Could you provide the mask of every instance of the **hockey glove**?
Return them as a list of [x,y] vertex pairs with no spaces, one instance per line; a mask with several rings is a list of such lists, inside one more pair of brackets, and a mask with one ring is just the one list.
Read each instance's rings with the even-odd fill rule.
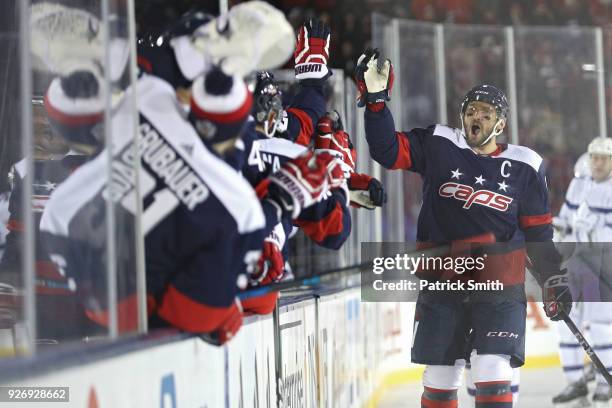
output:
[[379,50],[369,48],[359,57],[355,71],[355,77],[359,93],[358,98],[358,107],[362,107],[367,105],[376,105],[381,106],[382,103],[390,100],[390,94],[393,86],[394,78],[393,66],[387,58],[380,69],[378,65]]
[[318,154],[308,151],[305,154],[285,163],[278,171],[270,176],[270,186],[268,192],[268,196],[285,210],[291,213],[293,219],[297,218],[302,209],[314,204],[319,198],[329,187],[329,178],[328,173],[330,164],[334,159],[331,155],[323,153]]
[[209,343],[220,346],[232,339],[238,333],[243,321],[243,310],[239,299],[237,297],[235,301],[229,309],[227,317],[214,332],[210,333],[201,334],[200,338]]
[[252,278],[252,285],[265,285],[271,283],[280,281],[283,275],[284,269],[284,260],[281,252],[286,240],[285,232],[282,223],[278,223],[269,235],[264,241],[264,245],[262,254],[257,264],[256,271]]
[[348,182],[348,186],[350,191],[350,199],[353,206],[373,209],[376,207],[381,207],[387,202],[387,195],[380,181],[366,174],[352,173]]
[[256,275],[254,277],[254,284],[259,285],[265,285],[280,281],[283,275],[284,260],[280,249],[276,243],[267,239],[264,242],[263,252],[258,262]]
[[295,70],[296,79],[300,81],[309,79],[320,80],[325,79],[330,76],[330,72],[328,68],[330,37],[330,28],[323,22],[319,20],[311,19],[302,26],[298,34],[296,47],[294,52]]
[[323,135],[333,133],[340,130],[343,130],[343,125],[339,113],[335,110],[328,112],[323,116],[319,120],[317,124],[317,131],[318,135]]
[[171,42],[180,68],[184,71],[183,66],[188,67],[187,71],[193,75],[191,79],[202,73],[203,63],[205,59],[220,66],[227,75],[235,74],[243,77],[254,70],[268,70],[282,65],[289,58],[294,47],[294,40],[293,29],[282,12],[264,1],[248,1],[234,6],[226,13],[219,16],[212,21],[198,28],[191,36],[179,37]]
[[562,312],[569,314],[572,307],[572,296],[569,289],[568,282],[568,278],[566,274],[566,270],[562,270],[560,274],[551,276],[546,280],[542,286],[543,292],[544,311],[549,318],[553,321],[562,320]]

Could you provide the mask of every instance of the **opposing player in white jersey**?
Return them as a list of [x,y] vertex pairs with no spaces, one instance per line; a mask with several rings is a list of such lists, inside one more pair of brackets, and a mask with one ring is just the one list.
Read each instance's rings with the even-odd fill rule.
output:
[[[589,329],[591,345],[610,372],[612,368],[612,309],[610,269],[612,268],[608,254],[612,240],[612,139],[597,137],[588,145],[589,165],[586,172],[578,173],[571,182],[567,192],[565,201],[558,216],[553,220],[562,251],[566,246],[571,247],[573,254],[568,263],[568,268],[573,296],[576,301],[570,316],[578,325]],[[564,324],[558,324],[561,362],[568,385],[562,392],[553,398],[553,402],[559,406],[589,406],[587,382],[584,373],[584,353],[576,339]],[[607,406],[612,396],[610,388],[601,375],[596,374],[597,384],[592,399],[596,405]]]

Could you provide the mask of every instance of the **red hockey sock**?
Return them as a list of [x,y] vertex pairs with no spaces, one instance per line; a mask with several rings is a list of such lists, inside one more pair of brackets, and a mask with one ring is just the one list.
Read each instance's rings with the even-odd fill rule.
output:
[[421,408],[458,408],[457,390],[452,390],[438,389],[429,387],[425,387],[421,399]]
[[512,408],[512,400],[511,381],[493,381],[489,382],[475,382],[476,390],[475,404],[476,408]]

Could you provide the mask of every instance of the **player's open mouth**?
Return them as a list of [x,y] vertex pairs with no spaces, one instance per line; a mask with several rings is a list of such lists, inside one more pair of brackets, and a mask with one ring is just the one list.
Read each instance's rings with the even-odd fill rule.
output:
[[479,135],[481,129],[479,125],[472,125],[471,127],[471,131],[472,135],[477,136]]

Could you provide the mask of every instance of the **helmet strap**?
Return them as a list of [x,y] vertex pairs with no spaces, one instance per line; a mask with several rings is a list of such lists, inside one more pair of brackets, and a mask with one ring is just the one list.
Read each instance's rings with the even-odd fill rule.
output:
[[500,135],[503,131],[503,129],[499,130],[498,131],[498,126],[500,125],[502,120],[504,120],[504,118],[500,118],[496,123],[493,128],[493,129],[490,134],[479,146],[480,147],[484,146],[485,145],[489,142],[492,137]]
[[277,122],[276,120],[272,122],[268,119],[264,122],[264,133],[266,137],[270,138],[274,137],[275,132],[276,134],[277,126]]

